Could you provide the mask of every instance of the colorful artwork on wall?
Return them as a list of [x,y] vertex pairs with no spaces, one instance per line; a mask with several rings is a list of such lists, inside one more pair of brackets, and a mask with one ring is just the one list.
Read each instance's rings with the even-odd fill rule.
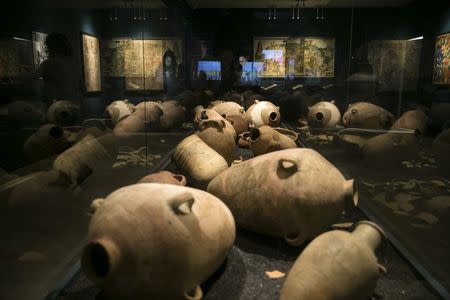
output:
[[433,84],[446,85],[450,85],[450,33],[445,34],[437,36],[436,40],[435,49],[434,61],[433,66]]
[[263,62],[263,68],[260,74],[257,75],[260,77],[284,77],[286,72],[285,71],[286,48],[285,43],[285,38],[254,38],[254,62]]
[[100,52],[99,41],[96,37],[83,33],[82,36],[83,58],[84,77],[85,83],[86,92],[96,92],[101,91],[101,86],[100,63]]
[[35,67],[38,67],[43,61],[47,60],[48,56],[47,48],[46,43],[47,34],[39,32],[33,32],[32,35],[33,51],[34,63]]
[[126,90],[162,90],[164,87],[163,60],[164,54],[168,51],[172,51],[175,58],[177,69],[182,62],[182,41],[179,39],[135,39],[124,38],[120,39],[114,39],[102,41],[102,55],[103,75],[107,77],[125,77]]
[[378,91],[387,91],[416,90],[419,77],[420,59],[422,47],[422,40],[375,40],[368,43],[368,61],[372,66],[373,70],[378,82]]
[[287,76],[298,77],[334,77],[335,57],[335,38],[307,37],[293,37],[291,38],[254,38],[255,62],[262,62],[264,67],[259,77],[283,77]]

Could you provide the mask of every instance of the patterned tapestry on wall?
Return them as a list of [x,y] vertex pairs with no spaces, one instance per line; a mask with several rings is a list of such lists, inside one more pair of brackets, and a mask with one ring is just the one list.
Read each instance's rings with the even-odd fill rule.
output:
[[289,38],[254,38],[254,62],[263,62],[263,71],[257,76],[261,77],[334,77],[335,59],[335,39],[323,37],[293,37]]
[[82,34],[83,60],[85,87],[87,92],[96,92],[101,91],[101,85],[100,62],[100,54],[99,41],[96,37],[86,34]]
[[151,39],[141,40],[137,39],[121,38],[102,41],[102,55],[103,75],[106,77],[125,77],[126,90],[161,90],[164,88],[163,57],[167,51],[172,51],[175,57],[177,70],[182,62],[182,41],[179,39]]
[[435,51],[433,67],[433,84],[450,85],[450,33],[445,34],[436,37]]
[[406,40],[375,40],[368,43],[368,60],[372,67],[378,82],[378,91],[398,91],[403,90],[412,91],[416,90],[419,77],[420,65],[420,59],[422,47],[422,40],[416,40],[412,41]]

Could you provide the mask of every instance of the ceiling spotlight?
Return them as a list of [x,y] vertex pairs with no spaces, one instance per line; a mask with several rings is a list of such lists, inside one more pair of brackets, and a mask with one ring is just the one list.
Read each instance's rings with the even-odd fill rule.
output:
[[295,7],[292,7],[291,19],[294,20],[294,17]]
[[300,8],[298,5],[297,10],[297,20],[301,19],[300,18]]
[[274,20],[278,19],[277,18],[277,11],[275,6],[274,11]]
[[321,19],[324,20],[324,9],[322,6],[322,14]]
[[268,19],[271,20],[271,8],[269,8],[269,14]]
[[316,10],[316,18],[318,21],[319,17],[319,7],[317,7]]

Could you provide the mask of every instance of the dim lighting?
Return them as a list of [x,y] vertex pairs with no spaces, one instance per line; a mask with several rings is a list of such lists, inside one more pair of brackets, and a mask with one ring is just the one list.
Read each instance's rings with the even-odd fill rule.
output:
[[29,39],[21,38],[17,37],[13,37],[14,40],[23,41],[31,41]]
[[422,36],[418,36],[420,37],[413,38],[408,40],[408,41],[423,40],[424,37]]

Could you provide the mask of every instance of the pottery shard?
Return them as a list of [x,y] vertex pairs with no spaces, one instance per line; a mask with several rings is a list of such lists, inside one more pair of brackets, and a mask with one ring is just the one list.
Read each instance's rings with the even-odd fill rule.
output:
[[305,240],[316,236],[331,226],[340,216],[345,207],[345,199],[357,200],[353,192],[353,180],[346,180],[336,168],[318,153],[314,150],[297,148],[273,152],[250,159],[223,171],[209,183],[207,190],[221,199],[230,209],[241,227],[253,231],[273,236],[282,237],[291,245],[301,245]]
[[424,212],[422,212],[415,215],[416,218],[421,220],[430,225],[432,225],[438,222],[439,220],[436,216],[430,213]]

